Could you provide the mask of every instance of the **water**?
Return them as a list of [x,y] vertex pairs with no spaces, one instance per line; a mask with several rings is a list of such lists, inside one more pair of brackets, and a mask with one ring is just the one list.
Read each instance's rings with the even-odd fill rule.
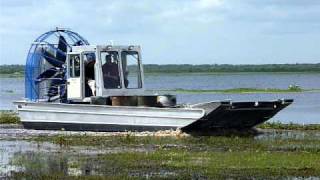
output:
[[[320,74],[296,73],[298,74],[290,73],[237,73],[233,74],[159,74],[153,75],[147,74],[145,77],[145,81],[146,89],[176,89],[180,88],[185,89],[221,89],[244,88],[255,88],[259,89],[268,88],[274,88],[285,89],[289,87],[289,85],[297,84],[304,89],[320,89]],[[245,101],[272,100],[286,98],[292,98],[295,102],[287,108],[283,110],[270,120],[273,121],[279,121],[285,123],[316,124],[320,123],[320,92],[305,92],[303,93],[283,93],[249,94],[184,94],[178,95],[178,101],[181,103],[194,103],[207,101],[232,99],[234,101]],[[13,101],[24,97],[24,78],[0,78],[0,109],[4,110],[9,109],[14,109]]]
[[170,74],[148,75],[145,76],[145,84],[147,89],[174,89],[178,88],[187,89],[220,89],[243,88],[259,88],[257,89],[272,88],[287,89],[291,85],[296,84],[300,86],[305,89],[320,89],[320,74],[307,74],[299,73],[295,74],[291,73],[236,73],[234,74]]
[[13,101],[18,100],[24,97],[24,78],[6,78],[0,77],[0,109],[3,110],[10,110],[14,109],[14,107],[12,103]]

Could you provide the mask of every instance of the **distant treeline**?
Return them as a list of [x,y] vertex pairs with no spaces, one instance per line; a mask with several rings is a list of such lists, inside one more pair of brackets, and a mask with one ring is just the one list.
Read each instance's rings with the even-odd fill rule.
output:
[[[274,64],[252,65],[241,65],[219,64],[204,64],[200,65],[180,64],[170,64],[164,65],[148,64],[144,65],[144,72],[149,73],[203,73],[236,72],[320,72],[320,63],[315,64]],[[13,73],[23,74],[25,65],[0,65],[0,74],[15,74]]]
[[320,72],[320,63],[315,64],[274,64],[252,65],[242,65],[220,64],[208,64],[196,65],[184,64],[162,65],[148,64],[144,65],[144,72],[149,73],[206,73],[229,72],[284,72]]
[[16,73],[23,74],[24,72],[25,66],[23,65],[0,65],[0,74],[12,74]]

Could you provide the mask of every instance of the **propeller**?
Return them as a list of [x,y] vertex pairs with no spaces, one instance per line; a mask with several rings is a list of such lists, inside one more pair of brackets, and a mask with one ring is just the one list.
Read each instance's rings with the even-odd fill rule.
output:
[[[57,28],[50,31],[44,33],[37,37],[31,45],[27,58],[26,63],[25,74],[26,80],[25,97],[29,100],[33,101],[42,100],[47,99],[45,100],[51,101],[54,99],[63,102],[63,101],[67,102],[68,101],[66,93],[67,91],[66,82],[67,68],[66,66],[67,52],[72,52],[73,46],[89,45],[88,41],[86,40],[77,33],[67,29]],[[53,96],[57,94],[54,98]]]
[[54,67],[52,68],[51,68],[47,70],[42,73],[37,77],[35,82],[38,83],[42,81],[42,79],[50,78],[54,76],[59,70],[59,69]]
[[62,51],[57,51],[56,54],[57,61],[58,60],[62,62],[65,63],[66,59],[67,45],[67,43],[64,37],[60,35],[59,37],[58,48],[58,49]]
[[[60,35],[59,38],[58,47],[54,50],[56,50],[56,55],[54,56],[46,50],[44,49],[42,49],[42,55],[47,62],[53,66],[54,67],[47,70],[42,73],[36,78],[38,81],[42,79],[43,78],[50,78],[54,76],[59,70],[62,67],[66,60],[67,44],[67,43],[64,37]],[[56,47],[52,47],[50,48],[54,48]]]
[[[66,82],[65,77],[64,79],[65,74],[63,71],[62,73],[58,73],[54,78],[55,79],[52,79],[49,87],[48,92],[47,94],[49,98],[56,96],[57,96],[59,92],[60,92],[60,95],[63,94],[64,87],[63,87]],[[60,91],[59,90],[60,87]]]
[[[65,88],[62,86],[64,86],[66,82],[65,78],[65,71],[63,67],[65,63],[66,59],[67,47],[68,45],[65,39],[61,34],[59,37],[58,45],[57,47],[51,46],[47,46],[47,49],[43,48],[42,49],[41,54],[44,59],[51,65],[54,67],[48,69],[40,74],[36,79],[35,82],[36,84],[42,82],[42,81],[47,79],[51,79],[50,85],[47,94],[50,101],[50,98],[58,95],[59,91],[61,96],[63,94],[62,89],[64,92]],[[55,53],[55,55],[53,55],[48,51],[47,50],[49,48],[54,49]]]
[[65,63],[64,62],[59,60],[53,55],[46,50],[44,49],[42,49],[42,55],[46,61],[52,65],[52,66],[57,67],[63,67],[61,66]]

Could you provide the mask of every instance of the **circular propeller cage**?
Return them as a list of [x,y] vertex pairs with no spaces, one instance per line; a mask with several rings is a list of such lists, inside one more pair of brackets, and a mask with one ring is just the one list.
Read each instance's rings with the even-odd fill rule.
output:
[[76,46],[89,45],[88,41],[81,36],[77,33],[66,29],[62,29],[56,28],[56,29],[45,33],[38,37],[32,44],[28,54],[26,62],[25,75],[25,98],[30,101],[66,101],[66,62],[67,52],[72,52],[72,46]]

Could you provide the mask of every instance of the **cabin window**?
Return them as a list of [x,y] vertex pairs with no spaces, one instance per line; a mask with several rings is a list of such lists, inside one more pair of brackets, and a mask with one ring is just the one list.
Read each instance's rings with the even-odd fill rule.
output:
[[96,90],[95,75],[94,66],[96,61],[95,54],[94,52],[84,52],[82,58],[83,56],[84,68],[84,76],[85,88],[84,86],[85,93],[85,97],[89,97],[97,95],[96,94]]
[[110,51],[106,52],[101,52],[102,66],[103,78],[104,84],[104,88],[109,89],[120,89],[121,87],[120,69],[118,52],[113,51]]
[[95,54],[94,52],[87,52],[89,53],[85,53],[83,54],[83,58],[85,69],[84,67],[85,71],[85,78],[93,80],[95,79],[94,66],[96,61]]
[[123,73],[125,87],[129,89],[135,89],[140,88],[142,87],[140,74],[139,61],[139,56],[137,52],[133,51],[123,51],[121,57],[122,57]]
[[69,67],[70,67],[69,72],[69,76],[72,78],[80,77],[80,55],[76,54],[72,54],[71,56],[70,54]]

